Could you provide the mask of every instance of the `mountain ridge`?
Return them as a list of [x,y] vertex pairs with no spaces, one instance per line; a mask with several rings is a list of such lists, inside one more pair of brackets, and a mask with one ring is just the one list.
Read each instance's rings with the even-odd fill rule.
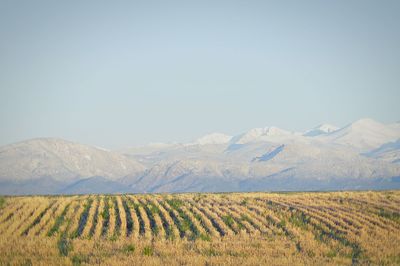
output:
[[[0,183],[2,187],[0,194],[23,194],[29,192],[29,188],[36,193],[52,194],[57,193],[116,193],[133,192],[137,193],[154,192],[219,191],[239,190],[253,191],[258,188],[283,190],[294,189],[296,184],[299,188],[308,189],[301,184],[307,184],[314,189],[342,188],[355,189],[362,187],[377,188],[395,186],[400,184],[395,177],[400,176],[400,153],[398,147],[400,136],[400,129],[392,124],[387,125],[370,119],[362,119],[340,128],[327,124],[323,124],[305,132],[294,132],[274,127],[255,128],[234,136],[218,133],[211,133],[188,143],[151,144],[146,146],[118,151],[113,151],[56,138],[37,138],[0,147]],[[314,129],[319,131],[309,135]],[[362,182],[369,185],[363,187]],[[345,186],[340,185],[341,181]]]

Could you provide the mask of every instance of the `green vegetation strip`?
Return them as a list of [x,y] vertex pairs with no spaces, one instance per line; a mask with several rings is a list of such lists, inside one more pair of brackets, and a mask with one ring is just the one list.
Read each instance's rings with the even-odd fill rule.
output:
[[122,198],[122,204],[126,214],[126,225],[127,229],[126,232],[126,236],[128,237],[132,234],[133,228],[133,221],[130,209],[129,208],[128,204],[125,198]]
[[89,232],[89,236],[92,237],[94,234],[96,227],[96,226],[98,222],[98,216],[100,199],[98,196],[96,199],[98,202],[93,218],[91,227]]
[[144,204],[143,206],[146,213],[149,219],[152,232],[155,236],[157,236],[159,231],[158,226],[157,228],[156,222],[154,218],[154,216],[152,211],[153,210],[156,211],[156,210],[152,208],[152,210],[150,209],[151,206],[149,205]]
[[71,204],[70,202],[64,209],[62,213],[57,217],[54,224],[52,228],[48,231],[47,236],[52,236],[56,233],[57,233],[60,227],[63,223],[65,219],[65,216]]
[[6,201],[5,197],[1,196],[0,197],[0,209],[4,208],[2,207],[5,206]]
[[108,230],[110,218],[110,214],[109,211],[110,207],[109,203],[109,199],[107,196],[104,200],[104,209],[102,213],[103,222],[102,229],[102,234],[100,235],[104,236],[106,235]]
[[113,200],[115,212],[115,229],[114,236],[118,236],[120,235],[121,223],[120,211],[118,205],[118,203],[116,197],[113,197]]
[[140,205],[132,202],[133,206],[137,216],[139,223],[139,231],[140,235],[144,235],[145,233],[145,225],[140,211],[139,208]]
[[75,238],[81,236],[84,230],[85,226],[87,222],[88,217],[91,206],[92,206],[93,200],[91,197],[86,203],[85,203],[83,212],[81,214],[79,221],[78,227],[76,231],[71,235],[71,238]]

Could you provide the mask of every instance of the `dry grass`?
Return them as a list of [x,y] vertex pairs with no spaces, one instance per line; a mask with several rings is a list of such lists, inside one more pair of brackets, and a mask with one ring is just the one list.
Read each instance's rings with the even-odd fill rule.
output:
[[353,264],[370,265],[400,265],[400,191],[379,192],[286,193],[254,193],[147,195],[96,195],[65,197],[3,197],[0,206],[0,265],[83,265],[88,264],[111,265],[162,265],[166,264],[215,265],[227,264],[240,265],[349,265]]

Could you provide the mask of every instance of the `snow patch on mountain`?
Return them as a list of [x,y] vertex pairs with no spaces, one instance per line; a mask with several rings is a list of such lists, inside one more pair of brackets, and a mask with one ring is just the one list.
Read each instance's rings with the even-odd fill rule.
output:
[[275,127],[267,127],[263,128],[255,128],[250,130],[243,134],[233,138],[232,140],[233,140],[235,144],[245,144],[253,142],[272,141],[277,141],[290,137],[295,137],[296,135],[292,132],[288,131]]
[[333,132],[339,129],[338,127],[328,124],[322,124],[310,130],[306,131],[303,135],[305,136],[312,137],[321,135]]
[[197,139],[194,143],[194,144],[203,145],[208,145],[225,144],[229,142],[232,138],[233,137],[222,133],[212,133],[210,134],[209,134]]
[[400,139],[397,140],[397,141],[386,143],[374,150],[364,153],[365,156],[383,160],[388,161],[394,163],[399,163],[400,161]]

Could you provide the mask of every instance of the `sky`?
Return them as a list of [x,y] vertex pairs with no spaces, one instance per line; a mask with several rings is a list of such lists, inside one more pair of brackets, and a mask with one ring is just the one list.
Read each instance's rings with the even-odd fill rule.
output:
[[56,137],[112,149],[117,149],[154,142],[189,141],[211,132],[237,134],[255,127],[275,126],[294,131],[302,131],[323,123],[343,126],[358,119],[368,117],[386,123],[400,121],[400,1],[339,0],[335,1],[150,1],[41,1],[0,0],[0,145],[40,137]]

